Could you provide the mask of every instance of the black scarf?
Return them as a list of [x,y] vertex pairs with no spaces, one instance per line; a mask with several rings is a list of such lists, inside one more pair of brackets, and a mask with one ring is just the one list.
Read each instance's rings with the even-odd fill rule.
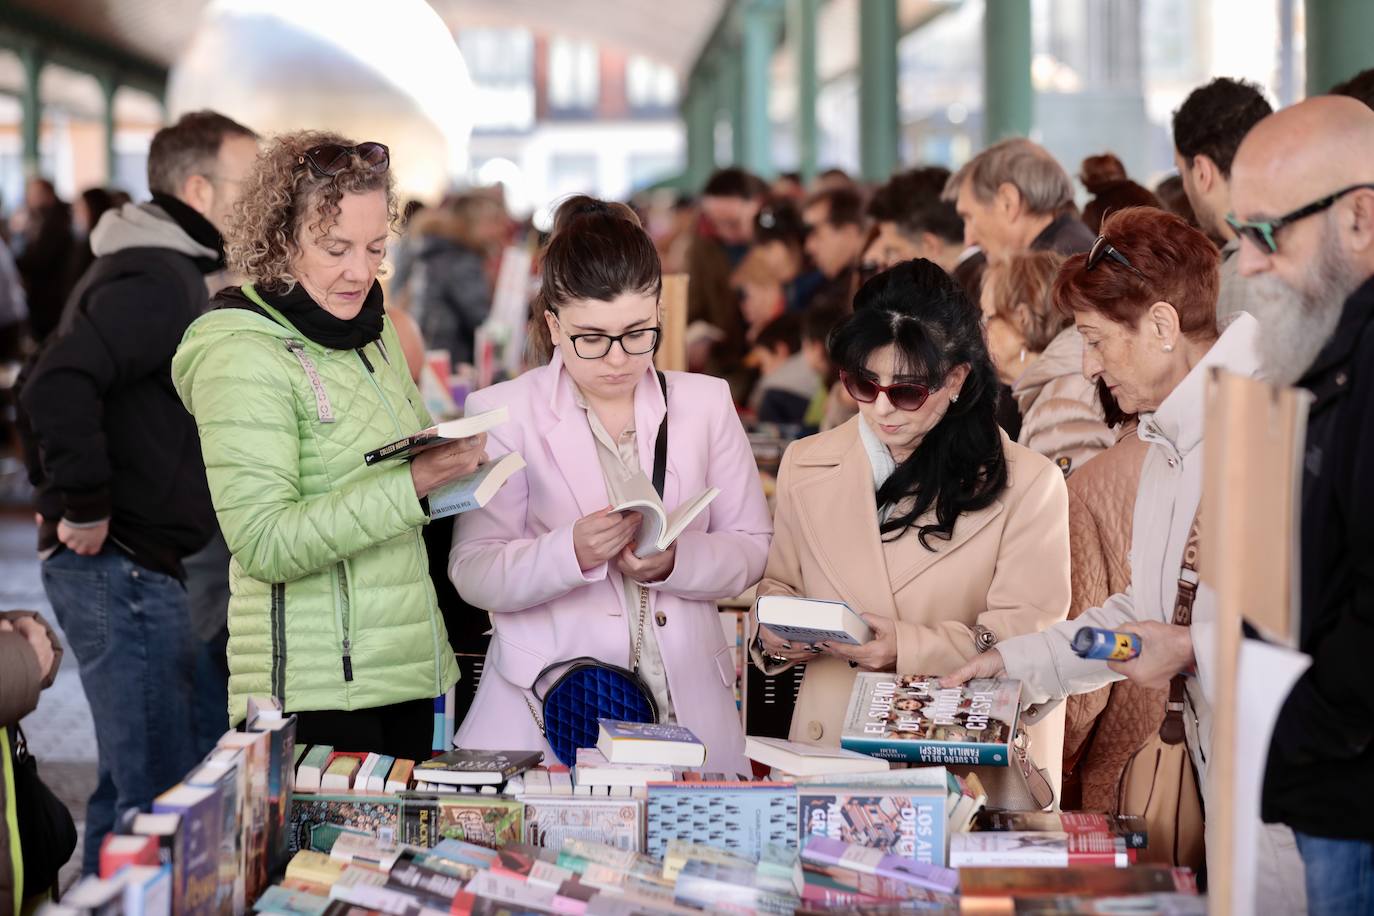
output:
[[225,268],[224,241],[219,231],[200,213],[176,197],[156,192],[152,196],[153,202],[165,212],[193,241],[216,252],[215,258],[193,258],[198,268],[204,273],[212,273]]
[[343,320],[326,311],[297,283],[288,294],[275,293],[262,289],[256,290],[263,300],[282,314],[305,336],[319,345],[333,349],[359,349],[381,338],[385,316],[381,284],[374,281],[358,314],[350,320]]

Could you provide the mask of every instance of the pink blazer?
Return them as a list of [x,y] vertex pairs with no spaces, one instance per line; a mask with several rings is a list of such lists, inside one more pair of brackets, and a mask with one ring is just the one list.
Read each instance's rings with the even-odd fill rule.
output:
[[[541,749],[554,760],[525,702],[534,678],[549,663],[584,656],[627,667],[631,649],[621,576],[612,563],[581,571],[573,553],[572,525],[580,518],[608,506],[609,500],[586,414],[574,401],[574,386],[556,353],[552,364],[469,396],[469,413],[507,405],[512,419],[489,434],[487,451],[492,459],[517,450],[528,464],[482,509],[459,517],[449,564],[450,577],[465,600],[492,613],[493,635],[476,698],[456,737],[460,746],[481,749]],[[677,718],[706,744],[708,771],[748,774],[740,719],[733,697],[735,671],[714,602],[742,593],[761,578],[770,546],[772,525],[752,453],[725,382],[703,375],[668,372],[669,449],[664,497],[669,510],[712,485],[722,492],[679,538],[674,572],[653,590],[651,627],[658,639]],[[647,371],[635,391],[635,422],[641,467],[650,472],[657,430],[666,408],[654,374]]]

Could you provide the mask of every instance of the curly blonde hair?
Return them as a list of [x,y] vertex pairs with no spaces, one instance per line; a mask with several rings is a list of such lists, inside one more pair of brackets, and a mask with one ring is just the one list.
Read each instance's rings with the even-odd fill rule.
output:
[[306,150],[328,144],[350,147],[357,144],[333,132],[303,131],[277,136],[259,156],[245,184],[224,240],[228,266],[260,288],[279,293],[290,291],[296,282],[289,269],[297,247],[297,238],[302,229],[321,239],[337,221],[342,195],[385,190],[391,229],[396,227],[398,211],[393,179],[389,169],[375,173],[356,154],[350,157],[348,165],[336,175],[321,178],[302,158]]

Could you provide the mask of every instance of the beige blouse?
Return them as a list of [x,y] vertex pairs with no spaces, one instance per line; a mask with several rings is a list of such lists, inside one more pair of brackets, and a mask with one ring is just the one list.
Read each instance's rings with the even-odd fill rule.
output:
[[[586,413],[589,426],[596,444],[597,453],[612,506],[632,498],[626,483],[640,472],[636,433],[633,424],[622,433],[618,441],[611,436],[578,389],[574,386],[575,401]],[[671,724],[676,722],[666,672],[658,643],[653,613],[653,593],[650,589],[645,617],[644,635],[640,652],[638,673],[652,693],[660,714],[658,721]],[[627,576],[623,576],[623,592],[632,656],[639,629],[641,585]]]

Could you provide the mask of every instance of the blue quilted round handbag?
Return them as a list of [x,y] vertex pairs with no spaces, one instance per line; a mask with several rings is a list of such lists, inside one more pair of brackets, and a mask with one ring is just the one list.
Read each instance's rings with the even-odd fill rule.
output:
[[[588,657],[581,657],[547,666],[540,674],[532,691],[543,708],[543,722],[538,722],[550,746],[561,763],[573,767],[578,748],[595,747],[599,736],[598,719],[652,724],[658,721],[658,710],[650,690],[635,672]],[[564,666],[568,667],[541,698],[537,685],[551,671]]]

